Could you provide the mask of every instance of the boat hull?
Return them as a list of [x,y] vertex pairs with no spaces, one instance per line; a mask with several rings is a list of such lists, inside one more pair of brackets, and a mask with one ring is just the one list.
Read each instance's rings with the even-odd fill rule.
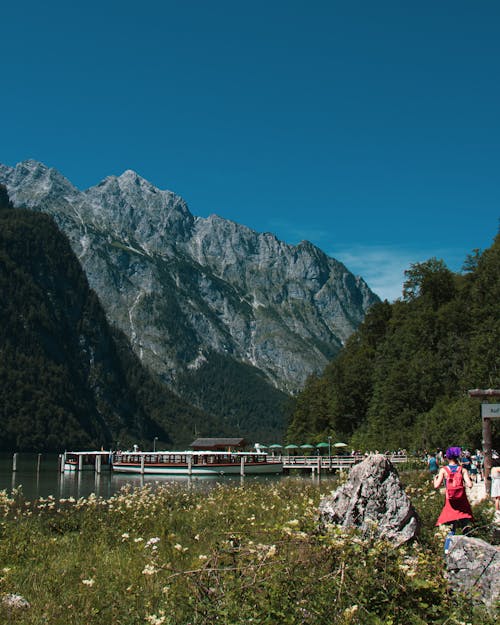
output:
[[[238,475],[242,473],[241,465],[237,464],[204,465],[182,466],[150,465],[145,465],[143,469],[140,465],[124,464],[115,463],[113,466],[113,472],[118,473],[134,474],[157,475],[190,475],[194,476],[227,475]],[[265,474],[279,474],[283,472],[283,463],[258,463],[256,464],[245,464],[243,469],[244,475]]]

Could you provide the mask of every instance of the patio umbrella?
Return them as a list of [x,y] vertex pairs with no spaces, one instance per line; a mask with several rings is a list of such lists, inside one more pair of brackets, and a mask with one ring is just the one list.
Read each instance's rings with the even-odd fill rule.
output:
[[345,443],[341,442],[337,442],[336,444],[335,442],[333,446],[337,448],[347,447],[349,446]]
[[281,449],[282,447],[282,445],[278,444],[273,444],[268,447],[271,449]]
[[317,448],[328,448],[330,446],[329,443],[323,442],[321,442],[316,445]]
[[298,449],[298,446],[294,444],[290,444],[285,446],[285,449]]
[[314,447],[313,445],[309,444],[304,444],[299,447],[302,449],[313,449]]

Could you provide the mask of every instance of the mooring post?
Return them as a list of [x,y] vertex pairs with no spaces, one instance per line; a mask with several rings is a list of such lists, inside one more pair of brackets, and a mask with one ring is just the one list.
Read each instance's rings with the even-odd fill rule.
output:
[[145,463],[145,456],[143,455],[141,455],[141,475],[144,475],[145,469],[144,471]]
[[241,457],[240,466],[240,474],[241,476],[245,476],[245,456],[243,456]]
[[83,456],[81,453],[78,457],[78,468],[79,472],[83,470]]
[[66,457],[66,453],[65,451],[62,455],[61,453],[59,457],[60,461],[60,472],[63,473],[64,473],[65,467]]
[[192,461],[193,459],[191,454],[190,453],[187,457],[188,469],[188,475],[191,476],[192,474]]
[[42,454],[40,453],[38,454],[37,465],[37,473],[41,472],[40,471],[41,462],[41,458]]
[[322,457],[318,456],[317,461],[317,472],[318,476],[319,476],[321,472],[322,464],[321,458]]
[[101,456],[99,453],[96,457],[95,468],[96,474],[100,474],[101,472]]
[[13,472],[17,471],[17,462],[18,454],[16,451],[13,456],[13,461],[12,470]]

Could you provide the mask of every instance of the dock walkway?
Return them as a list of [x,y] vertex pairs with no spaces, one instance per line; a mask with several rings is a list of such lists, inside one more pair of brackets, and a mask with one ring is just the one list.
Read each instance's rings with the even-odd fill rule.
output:
[[[268,457],[268,461],[283,462],[283,467],[284,471],[297,470],[308,470],[319,475],[321,472],[343,470],[348,470],[354,465],[365,459],[365,456],[291,456],[280,456]],[[408,457],[404,455],[388,455],[387,458],[394,464],[399,464],[407,461]]]

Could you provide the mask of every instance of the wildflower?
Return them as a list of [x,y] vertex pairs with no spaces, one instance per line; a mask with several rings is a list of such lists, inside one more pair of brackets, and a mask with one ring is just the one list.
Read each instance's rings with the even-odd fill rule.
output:
[[138,543],[143,541],[144,539],[141,537],[136,538],[134,539],[134,543]]
[[203,554],[201,554],[198,556],[199,560],[204,561],[208,559],[208,556]]
[[267,553],[267,557],[273,557],[276,553],[276,547],[275,545],[271,545]]
[[128,539],[129,537],[129,533],[127,532],[123,532],[121,536],[124,541]]
[[25,598],[18,594],[7,594],[2,598],[2,602],[5,607],[12,609],[26,609],[31,607],[29,602]]
[[92,578],[88,579],[83,579],[81,583],[87,586],[91,587],[95,584],[95,580]]
[[142,571],[142,574],[150,576],[155,574],[159,571],[153,565],[149,564],[147,564]]
[[151,625],[162,625],[165,621],[166,616],[156,616],[154,613],[153,615],[149,615],[145,617],[145,621],[149,623]]
[[178,543],[177,542],[174,546],[174,550],[175,549],[178,551],[182,551],[183,549],[182,545]]
[[356,604],[355,604],[350,607],[345,609],[344,612],[344,616],[348,619],[350,620],[357,612],[359,608],[360,607]]
[[158,537],[151,537],[145,544],[145,548],[154,545],[160,541],[160,538]]

